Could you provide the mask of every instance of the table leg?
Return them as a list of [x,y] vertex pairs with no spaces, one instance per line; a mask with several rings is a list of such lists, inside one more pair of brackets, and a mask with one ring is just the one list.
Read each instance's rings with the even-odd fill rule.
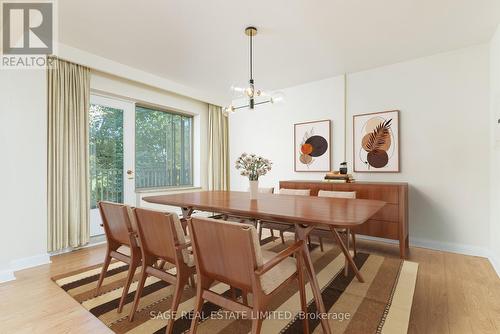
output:
[[364,283],[364,280],[348,250],[342,240],[335,228],[333,226],[329,226],[339,246],[344,254],[349,265],[354,272],[359,282]]
[[[296,232],[296,239],[304,241],[302,254],[303,258],[303,263],[307,273],[309,280],[311,288],[318,311],[322,314],[326,314],[325,308],[321,294],[321,292],[314,269],[312,261],[310,255],[309,248],[307,242],[307,238],[312,229],[312,226],[304,227],[298,224],[295,224]],[[321,322],[322,329],[324,334],[330,334],[331,332],[327,317],[322,317]]]

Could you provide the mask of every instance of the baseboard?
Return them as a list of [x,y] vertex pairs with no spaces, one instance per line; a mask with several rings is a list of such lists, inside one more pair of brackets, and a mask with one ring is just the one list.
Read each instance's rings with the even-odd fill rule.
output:
[[488,258],[493,268],[497,274],[500,280],[500,263],[499,259],[494,256],[491,256]]
[[10,261],[8,269],[0,271],[0,283],[11,281],[16,279],[15,272],[18,271],[34,267],[51,263],[50,256],[49,254],[40,254],[34,256],[23,258],[18,259]]
[[417,238],[410,238],[410,246],[430,249],[455,253],[466,255],[488,258],[490,257],[490,252],[487,248],[476,246],[461,244],[439,241]]
[[10,281],[15,280],[14,272],[11,270],[2,270],[4,271],[0,271],[0,284],[3,283]]
[[51,263],[50,256],[50,255],[46,253],[47,254],[42,254],[24,258],[19,259],[11,261],[10,263],[10,267],[13,272],[42,265]]
[[70,247],[59,250],[52,252],[48,253],[52,256],[59,255],[72,252],[75,251],[104,244],[107,242],[105,236],[103,235],[97,235],[99,236],[94,236],[90,237],[90,241],[86,244],[82,246],[78,247]]

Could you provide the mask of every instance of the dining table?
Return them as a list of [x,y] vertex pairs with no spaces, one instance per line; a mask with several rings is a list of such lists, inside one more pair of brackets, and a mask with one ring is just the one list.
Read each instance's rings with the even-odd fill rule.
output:
[[[228,191],[197,191],[191,192],[143,197],[143,200],[149,203],[178,207],[182,210],[183,219],[189,220],[194,210],[246,217],[250,219],[292,224],[295,228],[296,239],[303,240],[303,262],[310,284],[317,310],[322,314],[326,314],[325,308],[311,258],[307,241],[310,233],[315,227],[321,225],[329,227],[337,243],[345,257],[347,264],[353,271],[359,282],[365,282],[356,265],[351,254],[339,234],[339,229],[349,229],[364,223],[385,206],[385,202],[377,200],[353,199],[260,193],[256,199],[251,199],[250,192]],[[321,325],[324,333],[332,333],[327,317],[321,316]]]

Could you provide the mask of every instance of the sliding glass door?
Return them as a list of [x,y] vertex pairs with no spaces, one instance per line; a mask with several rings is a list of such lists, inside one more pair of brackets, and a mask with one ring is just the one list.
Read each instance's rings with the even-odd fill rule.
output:
[[134,103],[100,96],[92,95],[91,100],[89,118],[90,192],[91,199],[90,218],[90,236],[105,234],[100,224],[101,220],[97,205],[98,201],[110,201],[135,205],[134,176]]

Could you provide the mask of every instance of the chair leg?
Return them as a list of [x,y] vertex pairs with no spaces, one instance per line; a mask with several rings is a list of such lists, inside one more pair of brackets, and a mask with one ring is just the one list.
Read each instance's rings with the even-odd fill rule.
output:
[[[251,333],[254,334],[259,334],[261,330],[263,319],[258,315],[252,319],[252,326]],[[258,314],[260,313],[259,311]]]
[[355,231],[354,233],[351,229],[352,243],[354,253],[354,257],[358,256],[357,255],[356,242],[356,236]]
[[173,330],[174,323],[176,318],[176,314],[180,301],[185,284],[186,285],[187,281],[187,277],[184,275],[177,275],[179,276],[177,280],[174,294],[171,308],[170,313],[171,311],[171,316],[168,322],[165,334],[171,334]]
[[129,315],[129,321],[132,322],[140,300],[145,283],[146,279],[149,276],[146,272],[146,265],[143,265],[143,267],[141,271],[141,275],[139,281],[134,298],[134,301],[131,309]]
[[199,275],[197,276],[199,276],[197,280],[197,291],[194,310],[189,333],[191,334],[195,334],[196,333],[199,321],[199,318],[201,318],[201,313],[204,301],[202,297],[202,296],[204,289],[208,289],[209,288],[211,283],[209,281],[205,280]]
[[111,261],[110,251],[109,247],[106,252],[106,254],[102,269],[100,275],[98,282],[98,284],[95,292],[95,296],[97,296],[101,287],[106,274]]
[[270,229],[271,237],[274,238],[274,230],[272,229]]
[[262,239],[262,223],[260,223],[259,226],[258,234],[259,236],[259,243]]
[[321,253],[322,252],[324,252],[324,249],[323,240],[321,236],[319,237],[318,238],[320,246]]
[[303,263],[302,255],[299,254],[299,256],[296,256],[297,264],[298,279],[298,283],[300,295],[301,310],[304,314],[303,325],[303,333],[308,334],[309,332],[309,323],[307,317],[306,318],[307,312],[307,301],[305,288],[305,284],[303,268]]
[[131,261],[129,269],[124,287],[118,308],[117,312],[121,314],[125,301],[127,295],[134,276],[136,270],[140,263],[140,260],[137,258],[131,257]]
[[283,244],[285,244],[284,233],[283,231],[280,231],[280,235],[282,243]]
[[248,305],[248,295],[247,291],[242,290],[242,298],[243,304]]

